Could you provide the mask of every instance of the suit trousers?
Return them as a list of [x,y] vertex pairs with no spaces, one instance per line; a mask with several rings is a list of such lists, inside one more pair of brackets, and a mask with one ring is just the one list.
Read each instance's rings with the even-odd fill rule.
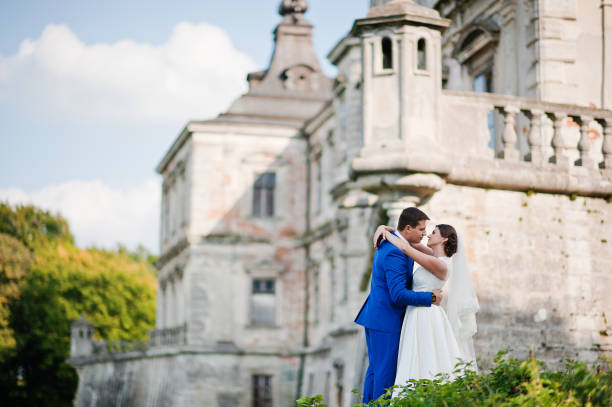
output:
[[386,332],[365,328],[366,343],[368,352],[369,365],[365,377],[363,395],[363,402],[367,403],[378,398],[385,393],[386,389],[394,385],[395,377],[396,373],[400,333]]

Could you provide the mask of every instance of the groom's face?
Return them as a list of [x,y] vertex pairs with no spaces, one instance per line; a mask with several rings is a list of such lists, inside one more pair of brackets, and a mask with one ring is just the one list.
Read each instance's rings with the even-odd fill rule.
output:
[[401,233],[404,238],[410,243],[415,244],[420,242],[424,237],[426,233],[426,220],[422,220],[414,227],[409,226],[408,224],[405,228]]

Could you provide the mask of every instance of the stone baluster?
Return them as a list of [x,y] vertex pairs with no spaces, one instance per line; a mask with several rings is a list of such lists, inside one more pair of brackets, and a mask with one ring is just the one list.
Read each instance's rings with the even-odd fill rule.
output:
[[585,168],[594,168],[595,166],[594,160],[589,156],[590,152],[591,144],[589,140],[589,125],[593,119],[593,117],[587,116],[581,116],[574,119],[580,126],[580,139],[578,145],[578,149],[580,154],[580,158],[574,163],[578,166],[581,166]]
[[517,161],[519,157],[519,152],[516,147],[517,137],[515,126],[517,113],[520,111],[516,106],[505,106],[501,108],[505,124],[502,139],[504,146],[503,145],[502,158],[508,160]]
[[569,159],[566,153],[568,148],[563,133],[563,122],[567,116],[566,113],[556,112],[547,114],[553,123],[553,134],[552,145],[554,150],[554,154],[550,160],[553,163],[562,168],[569,168]]
[[525,160],[530,161],[539,167],[545,163],[542,139],[541,127],[543,111],[535,109],[533,109],[525,112],[530,120],[530,130],[528,136],[528,143],[531,151],[526,155]]
[[612,119],[608,119],[606,120],[601,120],[597,121],[602,125],[603,141],[602,145],[603,161],[603,168],[608,172],[612,172]]

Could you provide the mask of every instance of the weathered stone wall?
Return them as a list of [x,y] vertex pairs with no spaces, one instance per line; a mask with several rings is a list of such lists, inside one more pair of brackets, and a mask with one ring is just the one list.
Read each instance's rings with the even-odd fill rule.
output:
[[[191,302],[189,317],[189,343],[213,345],[217,343],[230,343],[242,349],[288,350],[300,346],[303,334],[304,304],[304,255],[302,250],[292,250],[292,269],[285,269],[281,261],[274,261],[279,257],[275,248],[268,243],[253,243],[247,244],[239,242],[235,244],[201,244],[190,248],[191,260],[189,274],[189,286]],[[252,286],[251,282],[254,277],[276,278],[275,296],[276,300],[276,324],[269,326],[251,325],[250,321]]]
[[481,307],[478,317],[479,332],[476,338],[477,353],[485,361],[490,360],[497,350],[508,347],[518,356],[525,357],[533,345],[539,358],[554,363],[566,357],[592,361],[602,348],[612,352],[612,343],[607,335],[612,329],[612,324],[606,321],[605,313],[612,309],[612,301],[606,292],[612,285],[612,276],[609,272],[612,261],[612,204],[603,199],[581,197],[573,199],[566,195],[514,192],[448,185],[422,207],[432,218],[432,223],[448,223],[456,226],[464,238],[471,271],[476,285]]
[[[606,293],[612,285],[612,276],[609,272],[612,261],[612,204],[603,199],[550,194],[517,192],[452,185],[448,184],[420,207],[431,217],[428,232],[438,223],[447,223],[456,227],[465,241],[470,268],[476,287],[482,310],[477,314],[478,330],[475,341],[477,355],[482,359],[480,367],[487,368],[498,350],[510,349],[512,355],[523,358],[533,349],[537,357],[552,367],[559,366],[565,358],[593,361],[600,355],[612,352],[612,324],[605,318],[612,308],[612,302]],[[342,254],[347,241],[357,241],[362,254],[352,265],[349,272],[350,297],[344,307],[332,302],[333,276],[340,271],[329,266],[315,268],[322,300],[316,307],[319,317],[312,316],[311,351],[307,359],[305,379],[305,394],[324,394],[332,407],[337,405],[338,396],[346,403],[352,396],[347,388],[362,390],[363,370],[367,365],[362,328],[351,323],[367,294],[368,287],[362,287],[363,272],[367,273],[370,259],[366,253],[370,243],[369,238],[379,210],[370,208],[361,210],[353,209],[352,228],[342,231],[336,229],[326,237],[311,245],[315,264],[327,262],[323,253],[327,253],[332,264],[335,254]]]
[[[295,238],[305,231],[306,163],[305,142],[296,136],[294,129],[259,129],[252,125],[248,130],[234,128],[235,134],[216,134],[210,131],[194,134],[194,172],[201,175],[193,186],[193,223],[191,229],[190,263],[188,269],[190,343],[204,343],[212,341],[236,341],[248,347],[258,343],[270,348],[297,346],[301,337],[303,322],[303,289],[304,251],[296,247]],[[249,326],[249,310],[252,279],[259,277],[273,278],[277,280],[276,295],[277,307],[276,324],[273,328]],[[277,173],[273,217],[256,217],[252,215],[253,185],[258,175],[268,170]]]
[[252,405],[251,376],[257,374],[272,375],[272,396],[278,405],[292,405],[295,398],[296,378],[299,358],[290,356],[246,355],[239,355],[211,349],[207,353],[196,349],[177,349],[160,350],[146,354],[122,354],[120,357],[89,364],[84,364],[79,367],[79,386],[75,403],[76,407],[129,407],[136,406],[159,407],[190,407],[194,406],[227,407]]

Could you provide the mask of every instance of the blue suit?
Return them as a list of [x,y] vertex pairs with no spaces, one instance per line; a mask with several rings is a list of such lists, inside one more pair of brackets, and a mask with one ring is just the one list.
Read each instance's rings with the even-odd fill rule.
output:
[[408,305],[419,306],[431,306],[431,292],[411,292],[413,276],[412,272],[414,261],[389,242],[383,241],[375,253],[373,260],[370,293],[354,322],[365,327],[366,342],[368,351],[369,365],[365,378],[363,399],[364,403],[376,399],[386,392],[384,390],[394,385],[400,336],[405,310]]

